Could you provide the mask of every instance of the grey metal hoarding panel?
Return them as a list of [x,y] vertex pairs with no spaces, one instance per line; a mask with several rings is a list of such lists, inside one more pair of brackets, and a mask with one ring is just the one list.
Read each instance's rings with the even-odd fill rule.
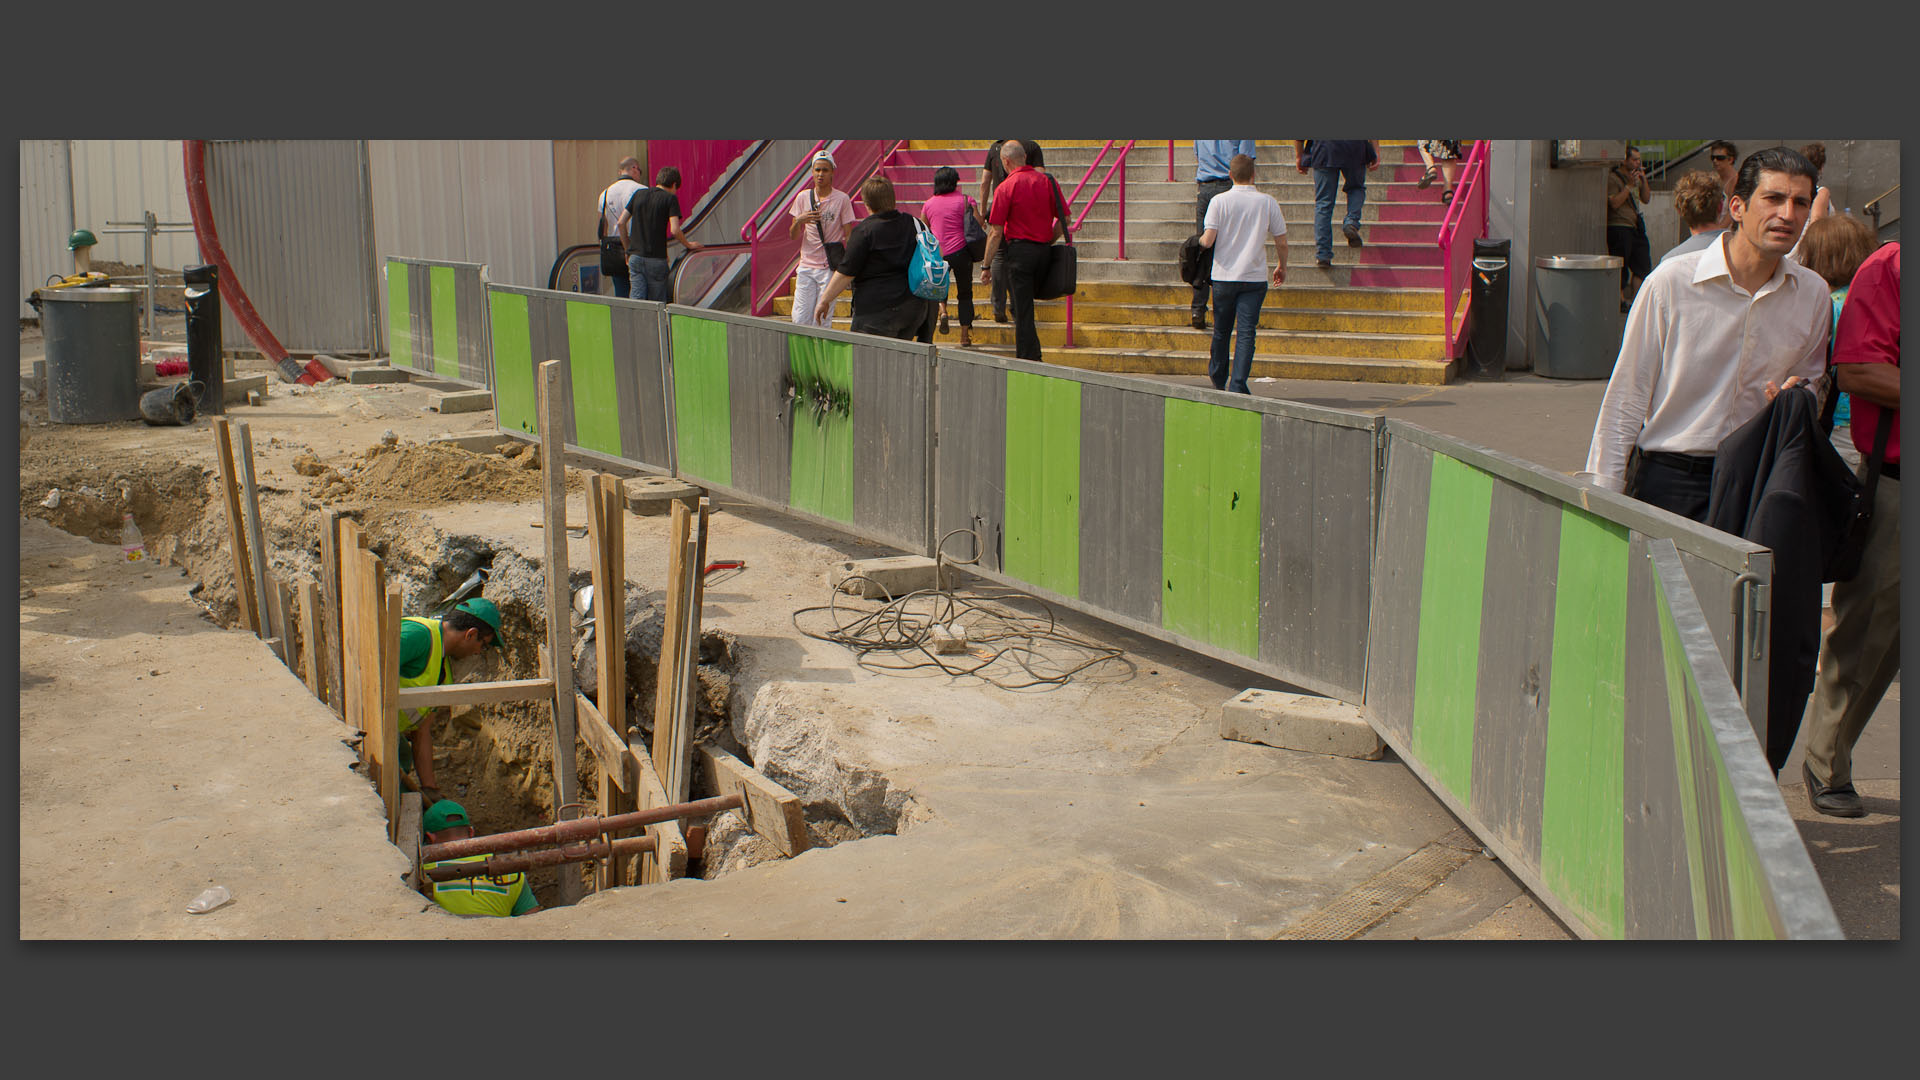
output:
[[[410,365],[392,365],[428,377],[481,388],[492,388],[491,329],[487,309],[485,268],[482,264],[395,256],[385,259],[390,274],[395,263],[404,268],[408,288]],[[432,289],[433,271],[437,266],[453,271],[458,375],[447,375],[437,370],[433,349],[434,321]]]
[[1541,585],[1557,580],[1561,516],[1558,504],[1543,495],[1504,482],[1492,486],[1478,668],[1470,802],[1487,827],[1537,866],[1540,858],[1548,714],[1551,689],[1556,590]]
[[456,319],[459,330],[458,344],[459,382],[483,388],[490,386],[485,351],[490,334],[485,319],[484,283],[478,267],[455,269],[455,297]]
[[616,388],[620,404],[622,457],[661,470],[668,468],[660,350],[661,307],[633,302],[611,306]]
[[1161,621],[1160,602],[1164,404],[1159,396],[1092,383],[1083,386],[1081,408],[1080,595],[1088,602],[1151,624]]
[[[1000,570],[1005,519],[1006,373],[995,366],[961,362],[942,349],[936,363],[936,430],[939,434],[934,457],[935,485],[934,539],[937,545],[952,530],[971,529],[979,536],[978,566],[991,572]],[[959,559],[971,553],[961,537],[942,551]]]
[[572,444],[577,442],[573,410],[566,302],[550,295],[529,297],[528,306],[529,330],[532,343],[536,403],[540,398],[540,364],[552,360],[561,360],[558,407],[561,415],[561,443]]
[[792,446],[797,411],[789,392],[791,365],[785,333],[773,328],[730,322],[727,326],[728,382],[731,423],[732,486],[756,497],[782,506],[790,501]]
[[407,264],[407,284],[409,300],[409,339],[413,366],[409,369],[429,374],[433,372],[432,331],[432,305],[430,268],[422,264]]
[[853,511],[855,523],[877,535],[895,536],[902,545],[924,550],[928,545],[931,460],[930,402],[932,395],[932,360],[926,345],[895,345],[870,342],[853,345],[851,357],[854,437],[854,470]]
[[1625,663],[1625,726],[1622,764],[1624,796],[1623,875],[1637,885],[1624,895],[1625,930],[1627,938],[1682,939],[1696,936],[1687,847],[1675,761],[1675,746],[1653,570],[1647,556],[1648,540],[1640,533],[1630,533],[1628,577],[1629,585]]
[[1262,584],[1260,598],[1260,660],[1318,674],[1323,680],[1343,688],[1342,698],[1354,702],[1363,698],[1371,595],[1375,434],[1369,429],[1327,424],[1318,418],[1268,412],[1261,420]]
[[1798,829],[1786,808],[1760,742],[1753,738],[1692,588],[1690,578],[1670,541],[1656,540],[1648,544],[1656,578],[1665,598],[1698,696],[1687,695],[1689,706],[1700,710],[1716,744],[1725,773],[1765,881],[1770,915],[1784,937],[1837,939],[1842,936],[1828,896],[1808,856]]
[[1400,440],[1389,442],[1386,481],[1382,484],[1380,518],[1369,623],[1369,653],[1365,701],[1369,719],[1378,731],[1395,734],[1404,743],[1410,739],[1420,616],[1419,607],[1423,584],[1428,508],[1434,451],[1410,441]]

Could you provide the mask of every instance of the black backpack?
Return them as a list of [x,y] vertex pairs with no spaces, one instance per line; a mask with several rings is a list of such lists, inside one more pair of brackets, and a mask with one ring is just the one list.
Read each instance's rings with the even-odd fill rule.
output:
[[1200,233],[1195,233],[1187,238],[1181,245],[1178,258],[1179,272],[1183,281],[1190,285],[1210,279],[1213,256],[1213,248],[1202,246]]

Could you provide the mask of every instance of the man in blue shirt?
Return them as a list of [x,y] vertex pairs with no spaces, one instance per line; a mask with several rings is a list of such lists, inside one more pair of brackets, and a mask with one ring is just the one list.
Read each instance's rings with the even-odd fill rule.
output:
[[1331,218],[1336,189],[1343,178],[1347,200],[1343,231],[1349,246],[1364,246],[1360,231],[1361,211],[1365,201],[1366,172],[1379,168],[1378,140],[1294,140],[1297,170],[1304,175],[1312,168],[1315,188],[1315,215],[1314,219],[1316,264],[1322,270],[1332,268]]
[[[1232,186],[1229,174],[1229,162],[1235,155],[1242,154],[1255,159],[1255,140],[1194,140],[1197,163],[1195,178],[1197,187],[1196,232],[1205,232],[1205,213],[1212,199]],[[1198,330],[1207,330],[1205,315],[1209,301],[1210,289],[1208,277],[1203,275],[1195,278],[1191,306],[1191,325]]]

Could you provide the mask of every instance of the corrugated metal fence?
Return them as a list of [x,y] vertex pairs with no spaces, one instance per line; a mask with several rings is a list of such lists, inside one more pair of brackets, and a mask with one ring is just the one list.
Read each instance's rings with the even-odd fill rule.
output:
[[[1539,896],[1582,935],[1596,937],[1823,937],[1839,933],[1753,733],[1766,714],[1765,595],[1773,565],[1768,550],[1543,469],[1397,421],[687,308],[490,285],[497,413],[502,431],[534,433],[534,366],[548,357],[567,361],[567,444],[595,456],[665,473],[908,551],[975,555],[984,576],[1190,649],[1364,706],[1370,721],[1403,760]],[[1743,721],[1730,670],[1746,683]]]

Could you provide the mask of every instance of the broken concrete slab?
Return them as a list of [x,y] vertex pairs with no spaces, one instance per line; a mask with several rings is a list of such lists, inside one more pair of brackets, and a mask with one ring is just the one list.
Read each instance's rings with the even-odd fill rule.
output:
[[1259,743],[1278,748],[1366,760],[1380,760],[1386,746],[1366,722],[1360,708],[1331,698],[1249,688],[1223,704],[1219,732],[1223,739]]
[[249,395],[256,392],[264,398],[268,393],[268,377],[264,374],[255,374],[224,380],[223,400],[228,403],[236,403],[248,400]]
[[865,598],[895,598],[919,591],[940,588],[939,566],[933,559],[922,556],[897,556],[863,560],[851,560],[839,564],[832,573],[833,589],[854,593]]
[[626,507],[640,516],[654,516],[668,513],[673,502],[683,500],[693,502],[706,494],[705,489],[676,478],[663,476],[641,476],[627,479],[624,483]]
[[491,410],[494,404],[493,393],[488,390],[464,390],[448,392],[429,393],[426,408],[431,411],[447,414],[452,414]]
[[403,370],[382,366],[352,368],[347,376],[350,383],[355,385],[399,383],[410,381],[410,374]]
[[362,360],[344,359],[325,354],[316,354],[314,358],[337,377],[348,379],[353,371],[387,367],[386,362],[370,359]]
[[518,444],[517,440],[500,433],[482,432],[463,434],[447,434],[434,437],[428,440],[429,445],[455,446],[477,453],[494,453],[506,444]]

